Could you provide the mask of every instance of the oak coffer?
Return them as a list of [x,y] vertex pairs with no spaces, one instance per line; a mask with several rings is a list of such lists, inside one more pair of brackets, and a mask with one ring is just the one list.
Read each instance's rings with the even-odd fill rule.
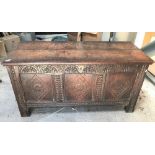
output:
[[145,73],[148,67],[153,61],[131,43],[129,42],[115,42],[111,43],[107,42],[44,42],[37,41],[33,42],[21,43],[15,51],[10,52],[7,59],[2,63],[7,67],[20,112],[22,116],[29,116],[30,114],[31,108],[38,107],[76,106],[120,106],[124,107],[127,112],[131,112],[133,111],[142,85]]

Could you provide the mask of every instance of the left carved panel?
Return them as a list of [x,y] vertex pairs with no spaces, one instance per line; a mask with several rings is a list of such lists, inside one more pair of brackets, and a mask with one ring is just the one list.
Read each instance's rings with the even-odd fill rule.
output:
[[26,100],[33,101],[54,101],[55,99],[54,90],[54,86],[53,77],[51,75],[37,74],[20,74],[21,81],[25,96]]

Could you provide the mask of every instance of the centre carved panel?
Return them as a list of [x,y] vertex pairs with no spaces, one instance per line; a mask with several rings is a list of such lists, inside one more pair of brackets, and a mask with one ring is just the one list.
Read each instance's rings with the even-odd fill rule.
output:
[[90,74],[66,74],[65,77],[65,90],[66,100],[69,101],[74,101],[78,102],[91,101],[92,99],[92,84],[93,80],[92,79],[92,75]]

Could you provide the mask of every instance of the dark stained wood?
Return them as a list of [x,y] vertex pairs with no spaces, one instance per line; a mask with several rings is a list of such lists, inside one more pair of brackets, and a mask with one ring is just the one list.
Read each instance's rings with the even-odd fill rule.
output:
[[112,64],[119,64],[126,63],[124,64],[143,63],[151,63],[152,61],[150,58],[145,56],[143,52],[136,50],[129,50],[121,52],[115,49],[116,50],[97,50],[93,49],[95,50],[57,50],[50,51],[46,50],[38,51],[40,50],[28,50],[24,51],[20,50],[12,52],[9,54],[8,59],[10,59],[9,63],[6,60],[5,63],[9,64],[14,63],[61,63],[82,63],[80,62],[87,63],[93,63]]
[[92,74],[67,74],[65,77],[65,82],[66,88],[65,86],[66,101],[73,102],[80,102],[78,103],[85,102],[91,102],[92,100],[92,88],[93,90],[92,85],[93,79],[91,78],[93,78]]
[[46,41],[34,41],[30,42],[21,43],[18,45],[18,49],[27,50],[58,50],[75,49],[90,49],[88,50],[95,49],[99,49],[103,50],[104,49],[121,49],[125,50],[132,49],[137,49],[137,47],[130,42],[110,42],[112,43],[99,41],[95,42],[90,41],[78,42],[51,42],[53,43]]
[[126,43],[119,42],[111,43],[98,42],[92,43],[94,42],[74,43],[71,42],[61,43],[37,42],[31,42],[23,44],[19,45],[18,50],[12,51],[14,52],[9,53],[8,58],[11,61],[5,61],[4,63],[10,64],[15,63],[47,63],[82,63],[80,62],[87,63],[100,63],[104,64],[125,63],[129,64],[130,63],[150,63],[153,61],[148,57],[146,57],[144,53],[137,49],[135,46],[128,42]]
[[123,73],[119,73],[115,72],[117,73],[109,73],[107,81],[107,85],[108,84],[106,92],[105,97],[107,100],[118,100],[126,98],[129,98],[131,90],[132,90],[132,87],[134,83],[135,79],[136,78],[134,73],[133,72]]
[[26,101],[31,100],[37,101],[48,100],[52,100],[53,102],[54,98],[54,92],[53,90],[54,86],[53,79],[50,75],[42,74],[21,74],[20,79],[21,77],[22,84],[24,91],[25,95],[25,99]]
[[148,67],[153,61],[140,50],[135,47],[131,42],[117,42],[113,43],[99,42],[66,42],[64,43],[40,42],[21,43],[16,51],[10,52],[8,58],[2,63],[7,67],[16,97],[21,116],[30,116],[30,108],[35,107],[40,107],[83,106],[123,106],[128,113],[133,111],[143,82],[145,73]]

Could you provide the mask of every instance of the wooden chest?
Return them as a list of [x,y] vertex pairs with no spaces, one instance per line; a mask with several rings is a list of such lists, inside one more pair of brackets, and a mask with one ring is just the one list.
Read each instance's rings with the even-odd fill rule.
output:
[[16,97],[21,115],[22,116],[30,116],[30,108],[39,107],[75,106],[104,106],[102,105],[111,106],[123,106],[128,113],[133,111],[144,79],[145,72],[150,64],[154,62],[149,57],[145,56],[143,52],[138,49],[130,42],[116,42],[112,43],[100,42],[83,42],[79,43],[69,42],[58,43],[46,42],[29,42],[27,43],[21,43],[15,51],[10,52],[8,58],[2,63],[7,67]]

